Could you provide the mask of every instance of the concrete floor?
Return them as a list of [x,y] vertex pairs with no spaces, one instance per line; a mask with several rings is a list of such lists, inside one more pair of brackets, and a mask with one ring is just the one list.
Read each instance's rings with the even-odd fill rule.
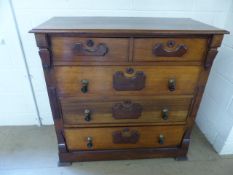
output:
[[57,167],[57,148],[56,139],[53,126],[49,126],[39,127],[34,126],[30,127],[0,127],[0,175],[77,175],[139,175],[146,174],[167,175],[175,174],[180,175],[233,175],[233,156],[224,157],[220,157],[209,144],[197,128],[194,128],[191,145],[189,151],[189,161],[178,162],[171,158],[156,159],[109,161],[108,161],[73,163],[73,165],[69,167]]

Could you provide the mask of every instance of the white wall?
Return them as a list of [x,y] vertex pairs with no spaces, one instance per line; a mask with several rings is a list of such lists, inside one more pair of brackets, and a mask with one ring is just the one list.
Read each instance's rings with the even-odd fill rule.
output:
[[212,69],[202,101],[201,106],[198,113],[197,119],[197,123],[199,127],[216,150],[218,152],[221,154],[233,154],[233,99],[233,4],[232,2],[226,21],[225,28],[232,33],[224,38],[223,44],[217,57],[213,65]]
[[20,45],[14,21],[9,2],[7,1],[0,1],[0,57],[1,68],[0,71],[0,125],[31,125],[38,124],[38,120],[37,112],[35,106],[29,81],[27,71],[25,65],[24,59]]
[[[232,29],[232,13],[228,13],[233,0],[145,0],[90,0],[92,1],[81,0],[12,0],[18,24],[19,30],[31,76],[31,80],[34,88],[40,116],[43,124],[53,124],[42,69],[35,42],[34,36],[27,32],[32,28],[53,16],[139,16],[162,17],[189,17],[219,27],[224,27],[227,20],[227,28]],[[228,151],[223,151],[230,148],[233,138],[233,130],[230,137],[226,137],[232,128],[232,116],[233,112],[232,91],[232,73],[231,68],[232,62],[232,35],[224,40],[224,46],[222,47],[213,67],[201,107],[198,114],[197,122],[199,126],[219,153],[231,153]],[[35,123],[28,119],[27,123]],[[233,151],[232,147],[230,150]]]

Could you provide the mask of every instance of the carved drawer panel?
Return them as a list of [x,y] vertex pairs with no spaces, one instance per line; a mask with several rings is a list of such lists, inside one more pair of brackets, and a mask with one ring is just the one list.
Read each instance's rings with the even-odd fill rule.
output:
[[129,41],[128,39],[116,38],[87,38],[73,37],[69,37],[53,36],[55,37],[51,37],[52,53],[53,55],[54,63],[59,62],[115,62],[128,61],[128,56]]
[[70,150],[84,150],[107,149],[113,149],[134,148],[142,148],[165,147],[174,147],[180,145],[185,129],[185,126],[160,126],[158,127],[150,126],[148,127],[117,127],[99,128],[65,129],[64,130],[68,148]]
[[123,97],[101,100],[96,99],[88,100],[81,100],[78,98],[68,98],[60,99],[62,108],[63,118],[65,125],[69,126],[76,125],[82,125],[109,124],[137,124],[144,125],[150,123],[162,123],[181,122],[185,123],[188,113],[189,108],[192,100],[192,96],[178,96],[174,98],[168,96],[143,97],[137,96],[139,97],[132,97],[128,99]]
[[193,66],[137,66],[129,68],[125,66],[104,66],[90,67],[87,66],[83,67],[55,67],[51,72],[52,75],[58,89],[59,96],[73,96],[86,97],[103,96],[128,95],[158,95],[193,94],[201,71],[203,67]]
[[202,61],[205,57],[207,51],[208,43],[208,39],[194,38],[142,38],[140,39],[134,39],[134,61]]

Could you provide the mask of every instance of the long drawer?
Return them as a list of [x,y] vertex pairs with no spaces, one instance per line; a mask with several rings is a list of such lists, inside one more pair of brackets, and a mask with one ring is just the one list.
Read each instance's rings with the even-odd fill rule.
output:
[[139,97],[132,97],[129,99],[123,97],[102,100],[81,100],[77,97],[78,98],[61,98],[60,100],[62,108],[63,120],[65,125],[86,125],[90,126],[93,124],[133,124],[158,123],[181,122],[185,122],[188,115],[188,111],[192,100],[192,96],[178,96],[174,98],[168,96],[164,97],[163,96],[153,97]]
[[136,95],[166,95],[189,94],[193,94],[199,77],[199,75],[203,68],[198,66],[136,66],[132,67],[120,66],[94,66],[96,67],[87,66],[83,67],[75,66],[68,67],[64,66],[56,66],[51,72],[52,75],[57,87],[59,96],[71,96],[88,97],[102,96],[100,97],[109,96],[115,96],[121,95],[125,96]]
[[128,128],[120,127],[93,128],[75,129],[64,129],[67,145],[69,150],[85,150],[108,149],[116,149],[137,148],[143,148],[166,147],[175,147],[180,145],[183,135],[185,131],[185,126],[162,126],[156,127],[152,126],[146,127],[126,127]]

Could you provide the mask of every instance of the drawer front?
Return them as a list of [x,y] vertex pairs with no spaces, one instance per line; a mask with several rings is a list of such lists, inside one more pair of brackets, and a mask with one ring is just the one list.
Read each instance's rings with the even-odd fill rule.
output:
[[70,96],[89,97],[98,96],[105,97],[103,96],[126,95],[163,95],[182,94],[186,95],[189,94],[193,94],[200,73],[203,68],[196,66],[137,66],[132,68],[128,68],[123,66],[105,66],[87,67],[89,66],[81,67],[66,67],[62,66],[60,67],[55,67],[51,72],[54,76],[53,78],[56,82],[58,92],[60,96]]
[[129,41],[128,39],[114,38],[91,38],[69,37],[61,37],[59,36],[55,37],[55,36],[51,38],[52,47],[52,51],[54,62],[54,63],[59,62],[93,62],[91,61],[98,62],[113,62],[128,61],[128,57]]
[[134,42],[134,61],[202,61],[202,60],[205,56],[207,48],[208,43],[208,39],[192,38],[156,38],[150,39],[145,38],[147,39],[135,39]]
[[192,99],[191,96],[179,96],[175,98],[167,97],[150,97],[145,98],[141,97],[133,97],[129,99],[124,98],[112,100],[91,100],[89,101],[79,100],[79,98],[69,98],[61,99],[62,112],[63,116],[64,123],[67,125],[76,125],[109,124],[116,124],[123,123],[121,124],[136,123],[140,124],[145,123],[151,123],[155,122],[159,123],[178,122],[185,122]]
[[185,126],[160,126],[158,127],[152,126],[148,127],[129,127],[125,128],[121,127],[101,128],[66,129],[64,131],[67,144],[69,150],[85,150],[106,149],[112,149],[135,148],[142,148],[165,147],[174,147],[180,145],[185,129]]

